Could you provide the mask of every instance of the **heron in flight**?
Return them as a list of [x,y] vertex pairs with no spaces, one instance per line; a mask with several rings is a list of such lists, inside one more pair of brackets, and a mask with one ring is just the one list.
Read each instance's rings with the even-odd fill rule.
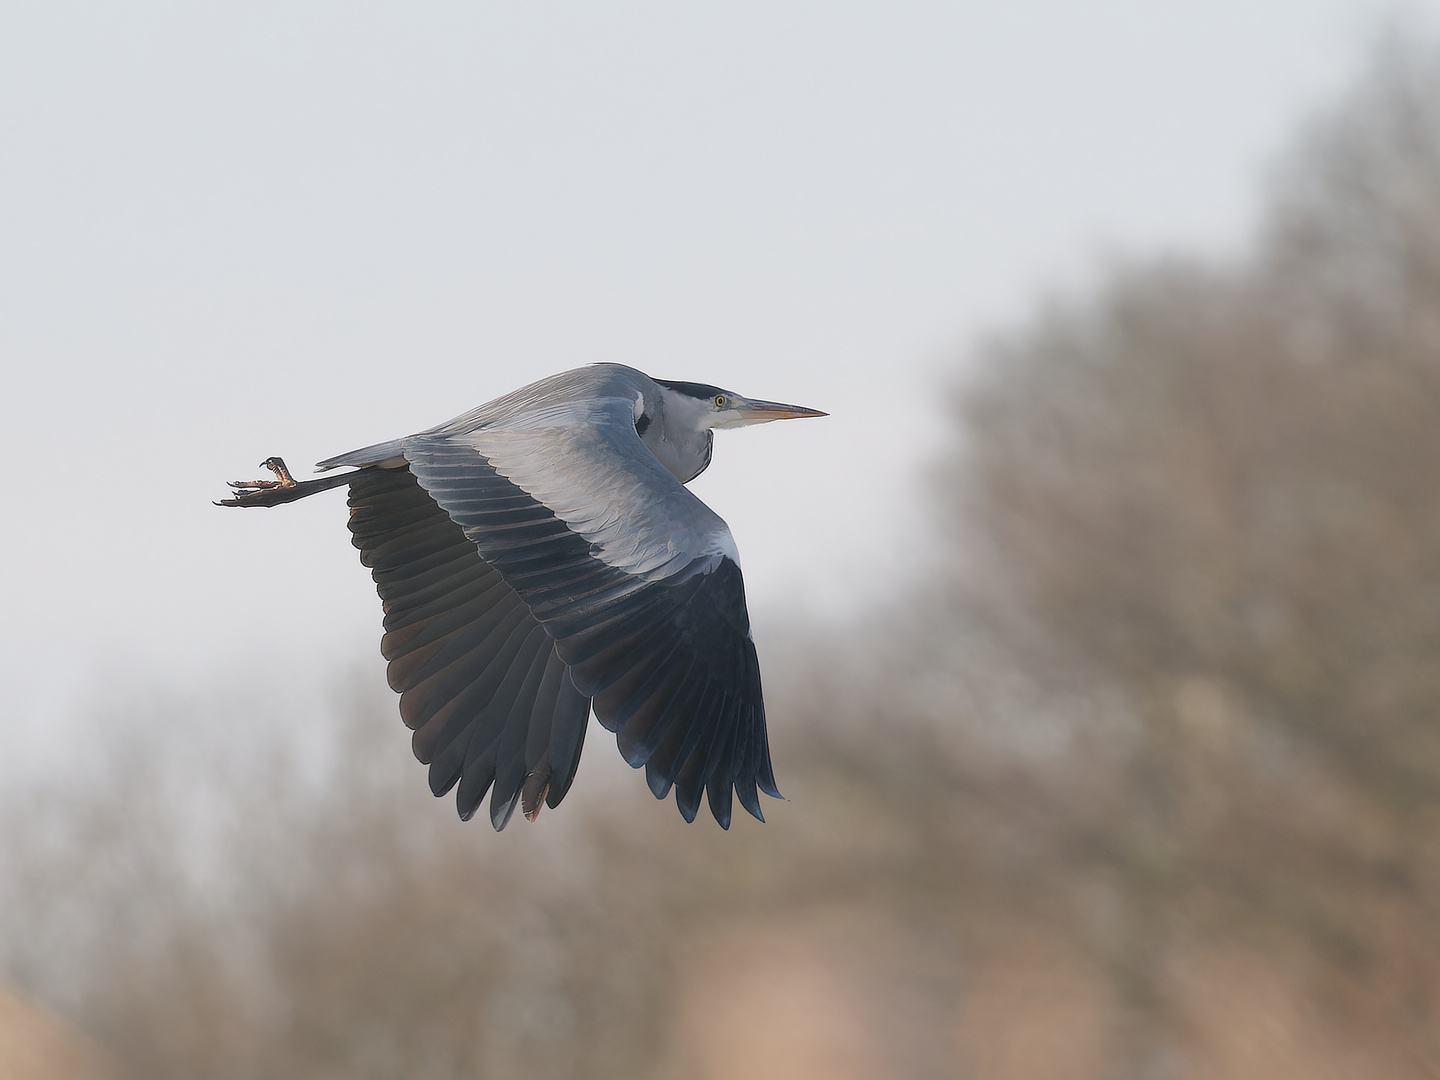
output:
[[456,787],[460,818],[472,818],[488,790],[493,828],[502,830],[518,805],[528,819],[560,803],[574,779],[591,708],[633,768],[645,767],[649,789],[662,800],[673,787],[680,814],[693,822],[703,792],[719,825],[729,828],[733,795],[750,814],[763,821],[757,790],[778,798],[770,759],[760,678],[735,544],[724,521],[684,486],[710,464],[714,430],[826,413],[744,397],[707,384],[659,380],[618,364],[597,364],[542,379],[424,432],[326,459],[318,471],[351,466],[354,471],[297,482],[278,457],[263,462],[276,479],[232,483],[226,506],[273,506],[348,484],[352,541],[376,582],[385,613],[381,650],[419,761],[429,764],[429,786],[437,797]]

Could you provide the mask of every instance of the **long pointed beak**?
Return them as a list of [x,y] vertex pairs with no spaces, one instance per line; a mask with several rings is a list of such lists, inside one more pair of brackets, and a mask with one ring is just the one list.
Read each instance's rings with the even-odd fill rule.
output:
[[732,406],[740,415],[744,423],[758,423],[784,419],[814,417],[822,417],[830,414],[821,411],[799,406],[736,397]]

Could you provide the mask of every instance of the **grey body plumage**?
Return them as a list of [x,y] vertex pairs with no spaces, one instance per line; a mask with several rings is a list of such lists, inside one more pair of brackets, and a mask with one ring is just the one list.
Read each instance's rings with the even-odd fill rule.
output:
[[711,462],[713,429],[824,413],[747,399],[705,384],[659,381],[622,365],[602,364],[553,375],[421,433],[326,459],[319,470],[352,467],[355,472],[296,483],[276,458],[266,462],[279,479],[241,483],[227,505],[276,505],[348,482],[352,538],[375,579],[386,611],[382,650],[420,761],[429,763],[432,790],[438,795],[456,787],[459,813],[468,819],[489,789],[491,823],[501,829],[518,806],[532,819],[543,802],[556,807],[573,780],[591,707],[632,766],[642,767],[657,798],[674,789],[681,814],[693,821],[703,792],[717,821],[729,827],[732,796],[763,821],[757,791],[778,797],[771,768],[762,694],[735,545],[725,522],[684,486]]

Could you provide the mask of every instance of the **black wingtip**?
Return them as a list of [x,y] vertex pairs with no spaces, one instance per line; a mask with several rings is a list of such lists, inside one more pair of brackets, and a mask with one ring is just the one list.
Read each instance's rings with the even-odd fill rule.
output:
[[[490,811],[491,822],[496,832],[502,831],[509,822],[518,803],[520,793],[518,789],[506,800],[496,800],[493,796]],[[498,794],[498,787],[495,792]]]
[[784,796],[779,792],[774,777],[767,744],[764,749],[760,767],[756,776],[756,782],[759,790],[771,797],[784,800]]
[[735,783],[735,794],[742,807],[752,816],[763,823],[765,820],[761,809],[755,784],[753,778],[743,778]]
[[656,768],[652,762],[647,762],[645,768],[647,785],[657,800],[662,800],[668,795],[673,782],[671,778],[666,777]]
[[707,787],[707,797],[712,814],[722,828],[728,831],[732,817],[732,786],[729,781],[719,782],[712,781]]
[[698,813],[700,798],[700,791],[696,791],[693,801],[685,800],[681,791],[677,786],[676,791],[676,804],[682,816],[687,823],[693,823]]
[[467,822],[474,817],[490,788],[491,784],[488,779],[484,786],[477,791],[467,789],[467,784],[462,782],[456,789],[456,807],[458,815],[462,821]]

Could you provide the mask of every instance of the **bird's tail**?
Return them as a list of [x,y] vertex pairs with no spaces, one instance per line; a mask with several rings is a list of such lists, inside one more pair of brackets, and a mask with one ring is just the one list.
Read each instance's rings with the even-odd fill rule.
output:
[[354,474],[349,472],[303,481],[295,481],[281,458],[271,457],[262,462],[262,466],[270,470],[277,479],[229,482],[235,492],[235,496],[215,502],[222,506],[273,506],[298,500],[325,490],[348,484]]

